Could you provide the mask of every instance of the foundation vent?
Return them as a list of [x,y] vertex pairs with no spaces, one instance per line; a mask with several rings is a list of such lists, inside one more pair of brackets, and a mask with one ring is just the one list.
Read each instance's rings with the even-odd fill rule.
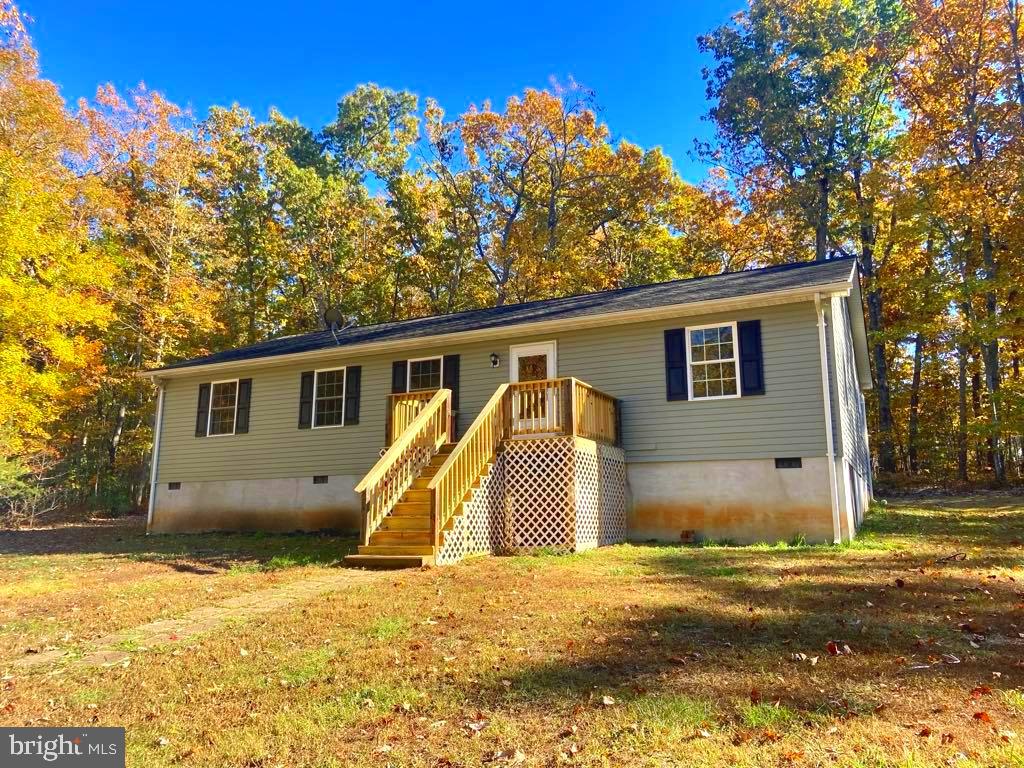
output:
[[775,467],[778,469],[787,469],[802,468],[802,459],[799,457],[787,457],[783,458],[775,458]]
[[168,482],[168,491],[180,490],[181,486],[181,482]]
[[313,477],[313,484],[328,484],[328,475],[318,475]]

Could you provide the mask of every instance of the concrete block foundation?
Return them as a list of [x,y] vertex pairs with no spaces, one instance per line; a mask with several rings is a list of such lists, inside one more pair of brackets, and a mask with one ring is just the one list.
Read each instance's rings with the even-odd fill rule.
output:
[[314,484],[312,477],[192,482],[181,482],[179,489],[171,490],[167,481],[157,484],[153,516],[148,531],[158,533],[218,531],[263,531],[282,532],[332,530],[355,533],[359,530],[361,514],[360,501],[353,489],[360,478],[349,475],[331,475],[326,483]]
[[801,468],[777,470],[774,459],[676,462],[631,463],[627,467],[631,498],[628,533],[630,540],[692,541],[702,539],[729,539],[741,544],[789,540],[798,535],[813,543],[832,541],[834,537],[827,458],[823,457],[804,457]]

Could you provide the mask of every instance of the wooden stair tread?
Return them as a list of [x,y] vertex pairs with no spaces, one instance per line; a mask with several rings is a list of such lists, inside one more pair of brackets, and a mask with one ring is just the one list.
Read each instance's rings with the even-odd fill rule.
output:
[[376,545],[371,544],[358,546],[358,554],[401,555],[434,555],[434,550],[433,546],[429,544],[417,545],[402,545],[398,544]]
[[389,515],[382,520],[378,530],[423,530],[427,531],[431,530],[431,517],[428,515]]
[[370,536],[369,546],[386,545],[414,545],[431,546],[431,532],[415,530],[377,530]]
[[417,568],[434,564],[434,556],[410,555],[373,555],[351,554],[344,558],[345,564],[351,567],[356,567],[374,569],[392,569]]

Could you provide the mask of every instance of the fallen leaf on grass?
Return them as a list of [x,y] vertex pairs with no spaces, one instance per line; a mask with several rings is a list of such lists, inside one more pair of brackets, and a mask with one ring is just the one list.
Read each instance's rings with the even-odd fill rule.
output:
[[829,655],[835,656],[844,655],[852,655],[852,651],[849,645],[841,641],[829,641],[826,645],[826,649]]
[[985,723],[991,723],[992,719],[990,715],[985,711],[978,711],[973,714],[973,719]]
[[981,696],[991,694],[992,690],[990,686],[986,685],[978,685],[971,690],[970,694],[971,698],[976,700],[981,698]]
[[608,695],[603,695],[601,701],[602,705],[606,707],[613,706],[616,702],[614,698]]
[[761,702],[762,698],[760,691],[756,688],[753,688],[750,692],[749,698],[752,704],[757,704]]
[[916,734],[920,737],[926,738],[930,736],[932,732],[928,726],[925,726]]
[[953,734],[949,733],[943,733],[940,740],[943,745],[951,744],[954,740]]

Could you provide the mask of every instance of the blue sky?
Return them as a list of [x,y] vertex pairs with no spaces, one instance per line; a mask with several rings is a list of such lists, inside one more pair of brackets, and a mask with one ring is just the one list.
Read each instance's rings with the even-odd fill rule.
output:
[[691,3],[657,0],[641,3],[594,1],[572,8],[570,3],[406,2],[242,2],[181,0],[177,2],[22,0],[22,9],[35,19],[30,29],[39,52],[44,75],[58,83],[69,102],[92,95],[99,83],[112,82],[122,90],[142,81],[202,116],[210,105],[239,102],[263,119],[271,105],[317,129],[333,118],[338,98],[360,83],[372,82],[436,98],[451,116],[487,99],[497,104],[526,87],[545,87],[552,76],[564,80],[570,76],[595,91],[612,134],[647,147],[662,145],[684,177],[695,182],[704,176],[704,167],[687,157],[695,138],[709,135],[701,67],[707,63],[697,50],[696,36],[727,20],[743,1]]

